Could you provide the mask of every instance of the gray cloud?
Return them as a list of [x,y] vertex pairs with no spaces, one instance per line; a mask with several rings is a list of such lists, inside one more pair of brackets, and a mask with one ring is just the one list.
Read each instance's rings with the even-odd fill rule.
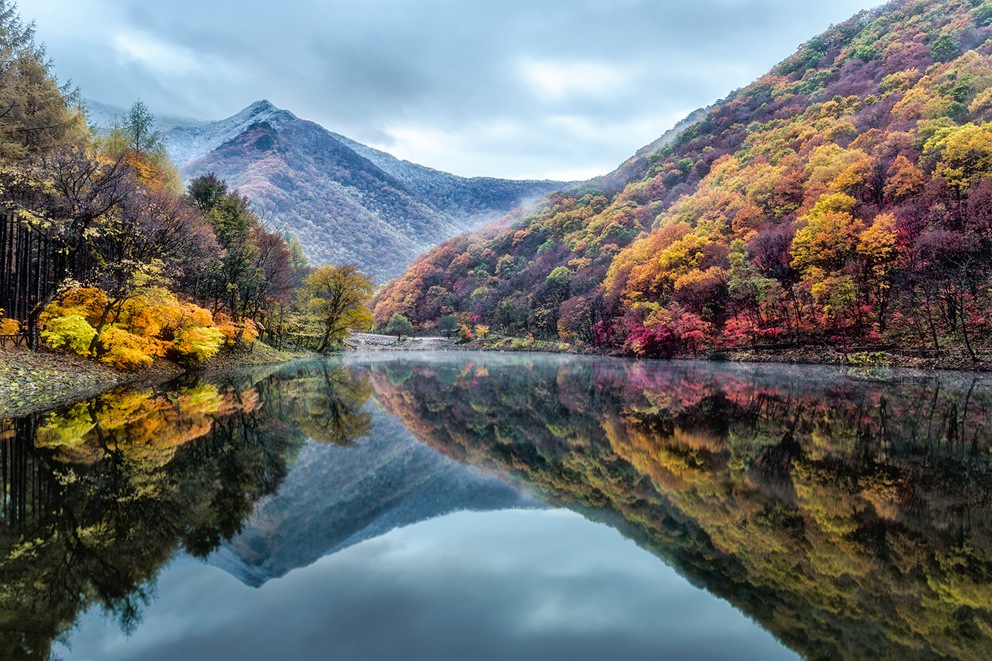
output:
[[216,569],[180,562],[159,579],[157,599],[147,609],[142,626],[128,640],[90,615],[73,635],[67,661],[87,659],[206,660],[234,658],[246,661],[269,659],[471,659],[482,661],[505,659],[702,659],[791,659],[796,657],[730,605],[689,584],[668,567],[612,530],[563,511],[507,511],[483,514],[462,513],[400,529],[348,549],[252,591]]
[[814,34],[877,2],[873,0],[837,0],[831,3],[797,3],[792,0],[697,0],[693,2],[652,0],[503,0],[382,0],[350,1],[283,0],[277,3],[186,0],[163,2],[76,0],[68,11],[64,0],[33,0],[20,8],[26,18],[34,17],[62,78],[72,78],[90,98],[125,106],[138,96],[159,112],[214,119],[229,115],[261,97],[334,130],[431,166],[471,175],[522,176],[592,174],[610,169],[693,109],[708,104],[756,78]]

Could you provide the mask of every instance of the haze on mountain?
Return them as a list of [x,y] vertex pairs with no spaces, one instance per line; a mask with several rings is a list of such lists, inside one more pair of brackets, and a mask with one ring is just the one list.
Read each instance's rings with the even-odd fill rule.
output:
[[[446,239],[500,217],[568,184],[554,181],[517,181],[483,177],[465,178],[401,160],[333,132],[262,100],[227,119],[211,122],[172,117],[155,118],[168,154],[186,181],[211,172],[248,197],[269,230],[298,238],[311,264],[354,264],[381,283],[400,274],[416,257]],[[106,128],[125,114],[126,110],[87,100],[91,121]]]

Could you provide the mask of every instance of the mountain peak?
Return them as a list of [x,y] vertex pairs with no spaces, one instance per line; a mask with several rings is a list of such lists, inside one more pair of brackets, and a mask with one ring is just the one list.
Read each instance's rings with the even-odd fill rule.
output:
[[301,242],[312,263],[353,263],[382,283],[400,274],[420,253],[460,232],[501,216],[561,186],[558,182],[522,182],[493,179],[466,179],[398,159],[331,132],[313,122],[304,120],[264,99],[256,101],[233,116],[198,129],[168,131],[163,137],[170,157],[187,179],[211,171],[249,196],[274,230],[292,232]]
[[293,113],[276,107],[269,100],[263,99],[254,102],[238,113],[220,123],[236,127],[240,127],[262,121],[267,121],[271,124],[278,126],[298,119]]
[[246,129],[252,125],[263,122],[269,124],[274,130],[299,119],[291,112],[277,108],[268,100],[263,99],[254,102],[233,116],[210,124],[204,127],[178,127],[167,132],[164,137],[171,160],[178,165],[199,159],[226,142],[244,133]]
[[266,99],[261,99],[250,104],[247,108],[247,110],[256,111],[261,111],[275,109],[277,108],[268,100]]

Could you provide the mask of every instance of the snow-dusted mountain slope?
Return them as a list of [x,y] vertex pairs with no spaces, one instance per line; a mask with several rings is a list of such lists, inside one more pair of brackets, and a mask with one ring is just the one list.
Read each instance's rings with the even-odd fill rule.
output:
[[[168,154],[187,181],[211,171],[248,197],[270,230],[297,236],[312,264],[354,264],[381,283],[400,274],[418,256],[448,238],[503,216],[569,184],[552,181],[516,181],[482,177],[465,178],[399,159],[340,135],[261,99],[229,118],[210,123],[162,117],[158,124]],[[126,110],[91,102],[90,120],[104,128],[125,114]]]
[[180,168],[206,155],[221,145],[238,137],[254,124],[265,122],[277,130],[289,122],[298,121],[297,117],[288,111],[279,109],[266,100],[259,100],[231,117],[218,121],[196,125],[176,126],[164,133],[163,137],[170,159]]

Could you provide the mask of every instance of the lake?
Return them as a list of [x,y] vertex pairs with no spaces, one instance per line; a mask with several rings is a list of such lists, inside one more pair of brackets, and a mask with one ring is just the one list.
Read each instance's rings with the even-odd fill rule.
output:
[[992,377],[984,375],[796,366],[644,361],[554,355],[445,352],[355,354],[119,391],[54,412],[0,422],[0,650],[10,659],[714,659],[985,659],[992,653]]

